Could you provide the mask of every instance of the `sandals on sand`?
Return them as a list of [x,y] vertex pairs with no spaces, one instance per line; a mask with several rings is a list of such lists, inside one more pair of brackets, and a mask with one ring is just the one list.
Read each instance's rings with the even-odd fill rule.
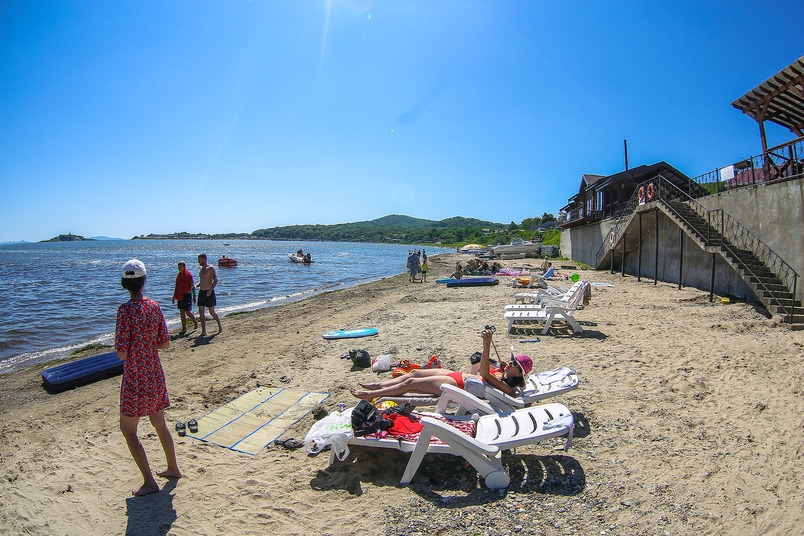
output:
[[281,439],[274,440],[274,444],[284,447],[288,449],[297,449],[305,445],[294,438],[288,438],[290,439],[280,440]]
[[186,427],[184,423],[180,421],[176,422],[175,427],[177,432],[180,437],[184,437],[186,434]]

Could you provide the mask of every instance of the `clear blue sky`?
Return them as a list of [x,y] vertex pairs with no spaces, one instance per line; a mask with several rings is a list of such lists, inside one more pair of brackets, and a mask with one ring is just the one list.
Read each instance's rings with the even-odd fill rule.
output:
[[[665,160],[692,177],[761,152],[757,124],[729,104],[804,54],[804,2],[794,1],[486,1],[393,0],[64,1],[4,0],[0,12],[0,241],[46,239],[61,233],[122,237],[161,232],[245,232],[281,225],[362,221],[396,213],[437,220],[458,215],[507,223],[558,211],[577,190],[583,173],[610,175],[624,169],[623,138],[628,138],[630,166]],[[795,138],[790,132],[771,125],[771,144]]]

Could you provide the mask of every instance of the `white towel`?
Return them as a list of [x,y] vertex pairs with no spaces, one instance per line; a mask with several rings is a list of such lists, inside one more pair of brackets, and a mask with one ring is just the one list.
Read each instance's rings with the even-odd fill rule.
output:
[[575,374],[575,370],[567,367],[560,367],[555,369],[538,373],[536,376],[540,383],[545,384],[549,384],[554,382],[559,381],[571,374]]

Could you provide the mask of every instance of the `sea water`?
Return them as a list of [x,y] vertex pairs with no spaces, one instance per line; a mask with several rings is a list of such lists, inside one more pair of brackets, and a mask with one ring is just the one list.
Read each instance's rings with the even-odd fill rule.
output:
[[[404,272],[409,250],[422,247],[409,245],[320,242],[245,240],[99,240],[92,241],[4,244],[0,248],[0,374],[67,356],[73,350],[89,344],[112,344],[117,308],[129,298],[120,283],[122,266],[129,258],[138,258],[146,264],[148,275],[144,294],[159,302],[172,330],[179,325],[178,309],[171,302],[179,260],[184,260],[198,283],[197,255],[206,252],[209,264],[216,267],[218,278],[216,311],[220,314],[257,309],[300,299],[319,293],[375,280]],[[311,253],[315,262],[310,265],[291,263],[286,255],[299,249]],[[217,259],[223,255],[237,259],[239,266],[231,268],[217,267]],[[424,247],[428,254],[450,252],[454,250]],[[354,326],[331,326],[335,329]]]

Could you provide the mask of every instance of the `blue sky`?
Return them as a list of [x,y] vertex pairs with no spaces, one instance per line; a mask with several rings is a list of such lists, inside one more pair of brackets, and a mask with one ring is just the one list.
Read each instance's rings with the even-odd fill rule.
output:
[[[0,241],[46,239],[61,233],[122,237],[161,232],[244,232],[281,225],[361,221],[396,213],[437,220],[457,215],[508,223],[559,210],[576,191],[583,173],[608,175],[624,169],[623,138],[628,140],[630,166],[665,160],[692,177],[761,152],[757,123],[732,107],[730,103],[804,54],[803,1],[674,2],[359,0],[302,1],[170,0],[128,2],[4,0],[0,10]],[[795,138],[789,131],[770,125],[770,144]]]

